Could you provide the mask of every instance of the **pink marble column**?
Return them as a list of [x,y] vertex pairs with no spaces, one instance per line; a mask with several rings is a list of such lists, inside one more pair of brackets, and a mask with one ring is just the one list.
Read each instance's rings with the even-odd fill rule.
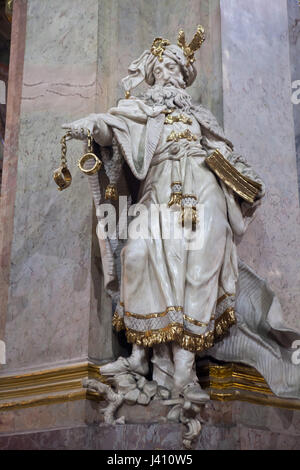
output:
[[[12,25],[11,48],[9,75],[9,80],[7,106],[6,127],[2,184],[0,202],[0,340],[4,339],[5,324],[9,287],[11,246],[13,229],[14,209],[17,176],[18,160],[19,129],[24,60],[26,28],[27,0],[15,0],[14,5],[14,12]],[[5,362],[5,357],[0,357],[0,364]]]

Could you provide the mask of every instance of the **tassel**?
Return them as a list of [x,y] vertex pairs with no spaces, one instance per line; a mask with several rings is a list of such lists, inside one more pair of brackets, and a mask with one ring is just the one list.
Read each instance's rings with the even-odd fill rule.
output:
[[182,196],[182,192],[174,192],[172,193],[171,194],[170,201],[169,201],[168,205],[169,209],[172,205],[181,205]]
[[182,185],[180,181],[175,181],[171,183],[171,194],[170,199],[168,205],[169,209],[172,205],[181,205],[182,201]]
[[192,224],[192,230],[195,231],[197,222],[198,222],[197,211],[196,207],[184,206],[182,206],[181,211],[181,223],[183,228],[185,225],[190,225],[190,221]]

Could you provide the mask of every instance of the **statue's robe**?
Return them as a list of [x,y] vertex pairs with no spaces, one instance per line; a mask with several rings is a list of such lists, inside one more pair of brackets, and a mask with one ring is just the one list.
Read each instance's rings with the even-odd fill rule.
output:
[[[165,124],[164,106],[147,106],[141,99],[120,100],[118,107],[98,116],[111,128],[122,154],[134,176],[142,182],[138,200],[149,209],[151,204],[169,204],[171,183],[181,180],[183,193],[195,195],[202,208],[198,229],[202,230],[202,245],[200,249],[187,250],[183,240],[163,239],[164,228],[169,222],[161,214],[157,223],[150,227],[147,214],[141,217],[154,238],[142,239],[129,239],[121,253],[121,266],[120,295],[114,317],[114,325],[118,328],[125,328],[128,341],[147,347],[175,340],[183,348],[200,353],[209,349],[209,354],[219,359],[244,362],[255,367],[263,374],[270,386],[278,395],[296,397],[300,396],[300,371],[291,361],[292,350],[288,351],[278,341],[285,341],[295,333],[284,327],[280,305],[274,294],[257,275],[237,258],[235,237],[243,234],[251,218],[251,205],[243,201],[235,192],[234,178],[225,185],[206,164],[206,158],[212,150],[217,149],[238,170],[239,174],[261,185],[260,198],[264,195],[264,184],[243,158],[234,152],[232,143],[228,140],[212,114],[203,105],[191,109],[192,125],[176,124],[173,130],[180,131],[188,127],[197,135],[196,143],[182,139],[178,143],[168,142],[166,138],[170,131]],[[110,241],[100,239],[100,244],[106,284],[110,285],[117,275]],[[98,234],[105,232],[99,220]],[[180,212],[172,207],[169,211],[178,216]],[[230,327],[230,335],[219,341]],[[275,328],[282,331],[274,335]]]

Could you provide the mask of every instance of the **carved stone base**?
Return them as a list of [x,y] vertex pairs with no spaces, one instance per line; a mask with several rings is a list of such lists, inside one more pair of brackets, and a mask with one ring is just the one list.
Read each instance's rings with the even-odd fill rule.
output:
[[[119,425],[135,422],[137,412],[136,407],[140,405],[146,410],[147,422],[167,423],[168,422],[185,424],[185,429],[182,435],[182,443],[185,448],[191,449],[201,430],[201,423],[205,423],[202,417],[202,413],[209,399],[208,395],[200,389],[198,384],[198,390],[194,391],[195,386],[187,388],[185,392],[180,396],[173,398],[169,398],[170,392],[166,389],[160,390],[155,381],[147,381],[144,377],[134,373],[126,373],[114,375],[112,386],[95,379],[83,379],[83,387],[89,391],[98,393],[105,401],[105,405],[99,410],[103,417],[104,423],[108,424]],[[192,402],[189,396],[198,398],[198,401]],[[155,416],[154,409],[159,410],[159,416]],[[162,391],[167,392],[168,396],[166,396],[164,400]],[[130,408],[134,411],[130,414]],[[146,413],[141,413],[144,417]]]

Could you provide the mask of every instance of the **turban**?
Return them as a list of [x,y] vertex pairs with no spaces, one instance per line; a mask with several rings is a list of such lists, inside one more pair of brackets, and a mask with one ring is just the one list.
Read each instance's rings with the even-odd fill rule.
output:
[[[146,50],[138,59],[132,62],[128,69],[129,75],[122,79],[122,84],[126,92],[130,92],[130,90],[136,87],[145,80],[147,84],[151,86],[154,84],[155,80],[153,72],[156,64],[160,63],[157,56],[152,54],[150,50]],[[188,64],[183,51],[178,45],[167,45],[162,55],[173,60],[180,65],[186,85],[189,86],[193,83],[196,77],[197,73],[196,69],[192,63]]]

